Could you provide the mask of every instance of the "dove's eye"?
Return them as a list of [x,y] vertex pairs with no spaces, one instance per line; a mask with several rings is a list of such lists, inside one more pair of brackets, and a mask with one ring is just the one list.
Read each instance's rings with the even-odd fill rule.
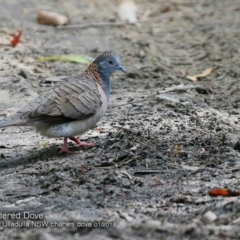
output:
[[107,62],[111,65],[113,65],[113,61],[111,60],[110,60]]

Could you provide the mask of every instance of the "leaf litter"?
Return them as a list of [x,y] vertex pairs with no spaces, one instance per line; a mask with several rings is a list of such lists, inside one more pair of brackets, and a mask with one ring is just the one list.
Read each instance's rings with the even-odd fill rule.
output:
[[192,75],[187,75],[186,78],[194,82],[194,83],[199,79],[197,78],[202,78],[206,77],[212,73],[213,69],[211,66],[210,68],[208,68],[201,73],[199,74],[194,75],[190,76]]

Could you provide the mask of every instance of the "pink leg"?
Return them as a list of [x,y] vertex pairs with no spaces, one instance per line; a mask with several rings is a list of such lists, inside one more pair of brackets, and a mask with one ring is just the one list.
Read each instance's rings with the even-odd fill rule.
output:
[[64,143],[60,151],[60,153],[66,153],[70,154],[75,153],[73,152],[69,150],[68,151],[67,142],[67,137],[64,137]]
[[88,143],[80,141],[78,138],[73,137],[69,137],[70,140],[74,141],[77,145],[77,146],[81,146],[90,147],[95,145],[95,143]]

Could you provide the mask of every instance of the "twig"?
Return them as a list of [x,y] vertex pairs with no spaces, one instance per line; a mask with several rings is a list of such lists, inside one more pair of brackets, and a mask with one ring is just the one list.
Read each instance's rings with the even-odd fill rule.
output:
[[239,11],[240,10],[240,6],[235,7],[213,9],[208,11],[191,13],[191,14],[176,15],[176,13],[172,14],[170,14],[156,18],[146,19],[137,21],[133,23],[131,22],[116,22],[112,23],[108,22],[97,23],[83,24],[71,25],[61,26],[57,26],[58,29],[84,29],[92,27],[96,28],[105,27],[118,27],[122,26],[139,24],[144,23],[155,22],[160,21],[164,19],[175,19],[187,17],[187,18],[191,17],[202,16],[208,15],[217,12],[237,11]]
[[161,91],[157,91],[157,93],[152,95],[147,96],[147,98],[143,100],[141,100],[135,101],[123,104],[110,106],[109,108],[113,108],[122,106],[129,105],[134,103],[145,102],[150,100],[154,100],[158,95],[165,93],[177,91],[185,91],[189,89],[196,89],[206,91],[206,88],[204,88],[198,85],[188,85],[186,86],[182,84],[179,85],[167,88],[166,89]]
[[161,91],[156,91],[158,92],[154,95],[151,96],[156,96],[156,95],[165,93],[169,92],[178,91],[185,91],[189,89],[193,89],[206,90],[206,88],[204,88],[198,85],[188,85],[186,86],[182,84],[179,85],[167,88],[166,89]]
[[[173,15],[171,16],[164,16],[157,18],[147,19],[141,20],[134,22],[106,22],[98,23],[82,24],[61,26],[57,26],[58,29],[84,29],[92,27],[96,28],[103,27],[119,27],[127,25],[133,25],[141,23],[145,23],[157,21],[160,21],[164,19],[175,18],[173,17],[177,18],[177,17]],[[182,16],[178,16],[179,18]]]
[[184,154],[182,153],[188,154],[192,154],[197,156],[197,157],[201,156],[210,157],[216,157],[223,158],[225,157],[226,159],[226,155],[221,155],[213,154],[203,153],[191,151],[179,150],[181,151],[173,150],[161,150],[161,152],[163,152],[173,154]]
[[149,99],[143,99],[145,100],[140,100],[127,103],[123,104],[109,106],[109,109],[122,106],[129,105],[133,103],[137,103],[142,102],[149,101]]

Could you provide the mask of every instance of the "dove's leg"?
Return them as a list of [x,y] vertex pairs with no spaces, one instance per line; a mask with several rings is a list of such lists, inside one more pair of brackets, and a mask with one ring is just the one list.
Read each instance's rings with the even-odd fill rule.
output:
[[[76,146],[81,146],[90,147],[95,145],[95,143],[90,143],[82,142],[78,139],[74,137],[70,137],[68,138],[73,141],[78,145]],[[64,137],[64,143],[60,151],[60,153],[66,153],[71,154],[75,152],[68,150],[68,146],[67,139],[68,137]]]
[[95,145],[95,143],[91,143],[83,142],[78,139],[74,137],[69,137],[70,140],[74,141],[77,145],[78,146],[83,146],[90,147]]
[[66,153],[70,154],[75,153],[73,152],[69,150],[68,151],[67,142],[67,137],[64,137],[64,143],[60,151],[60,153]]

